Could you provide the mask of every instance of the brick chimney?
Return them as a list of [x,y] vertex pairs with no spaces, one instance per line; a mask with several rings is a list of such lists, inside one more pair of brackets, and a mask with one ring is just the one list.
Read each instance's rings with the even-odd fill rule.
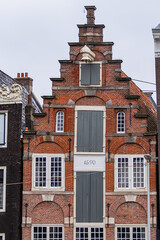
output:
[[95,24],[95,13],[96,7],[94,6],[85,6],[85,8],[87,11],[87,16],[86,14],[87,20],[87,24],[80,25],[77,25],[79,29],[79,42],[103,42],[103,28],[106,27],[102,24]]
[[158,185],[157,192],[157,239],[160,239],[160,24],[154,29],[152,29],[152,32],[154,40],[154,46],[155,52],[154,50],[155,56],[155,65],[156,79],[156,83],[157,101],[157,119],[158,137],[158,142],[157,146],[158,150],[158,174],[157,187]]
[[27,90],[30,95],[32,91],[32,87],[33,79],[29,77],[28,78],[28,73],[26,72],[24,73],[17,73],[17,78],[15,78],[16,81],[23,85],[24,85],[24,86]]
[[96,9],[96,7],[94,6],[85,6],[85,8],[87,11],[87,17],[86,15],[87,19],[87,24],[95,24],[95,18],[94,13]]
[[25,124],[28,129],[29,130],[33,130],[33,117],[34,109],[32,103],[32,89],[33,79],[29,77],[28,78],[28,74],[27,72],[25,73],[17,73],[17,78],[14,79],[20,84],[24,86],[28,92],[28,102],[25,108]]

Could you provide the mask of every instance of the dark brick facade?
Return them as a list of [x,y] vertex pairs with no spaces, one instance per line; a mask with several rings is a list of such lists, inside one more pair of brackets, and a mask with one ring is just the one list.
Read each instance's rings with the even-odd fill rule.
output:
[[22,107],[21,103],[14,104],[0,104],[0,112],[3,110],[8,112],[8,118],[7,141],[7,147],[0,147],[0,167],[6,167],[6,212],[0,212],[0,233],[5,233],[5,240],[11,240],[9,239],[17,240],[21,240],[21,220],[22,190],[22,154],[21,131]]

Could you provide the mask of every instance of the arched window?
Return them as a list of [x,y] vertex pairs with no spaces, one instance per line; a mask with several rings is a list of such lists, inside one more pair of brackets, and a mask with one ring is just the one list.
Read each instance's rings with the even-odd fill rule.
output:
[[60,111],[58,111],[56,115],[56,132],[64,132],[64,112]]
[[117,115],[117,133],[125,133],[125,113],[123,112],[118,112]]

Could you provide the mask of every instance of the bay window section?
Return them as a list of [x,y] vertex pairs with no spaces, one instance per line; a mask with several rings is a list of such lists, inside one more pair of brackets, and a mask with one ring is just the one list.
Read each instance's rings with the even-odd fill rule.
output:
[[116,240],[146,240],[146,228],[144,227],[127,226],[125,228],[125,224],[123,227],[117,227],[116,230],[117,234],[116,232]]
[[33,185],[33,189],[36,190],[43,190],[41,189],[48,190],[56,189],[59,190],[64,190],[64,156],[60,154],[51,155],[53,154],[40,155],[42,154],[38,154],[33,156],[33,180],[34,178]]
[[34,226],[33,229],[33,240],[63,240],[63,227],[57,226]]
[[138,190],[147,188],[146,187],[145,178],[146,175],[145,162],[143,155],[138,156],[134,155],[125,155],[127,156],[121,155],[117,155],[115,161],[115,171],[116,181],[115,186],[116,184],[116,189],[124,189],[129,190],[134,189]]
[[104,240],[104,229],[101,227],[76,227],[76,240]]

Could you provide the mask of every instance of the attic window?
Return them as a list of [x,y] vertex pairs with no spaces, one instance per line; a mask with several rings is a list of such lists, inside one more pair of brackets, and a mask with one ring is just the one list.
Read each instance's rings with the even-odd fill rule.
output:
[[101,64],[99,63],[81,63],[80,68],[80,85],[83,86],[100,86],[101,84]]

